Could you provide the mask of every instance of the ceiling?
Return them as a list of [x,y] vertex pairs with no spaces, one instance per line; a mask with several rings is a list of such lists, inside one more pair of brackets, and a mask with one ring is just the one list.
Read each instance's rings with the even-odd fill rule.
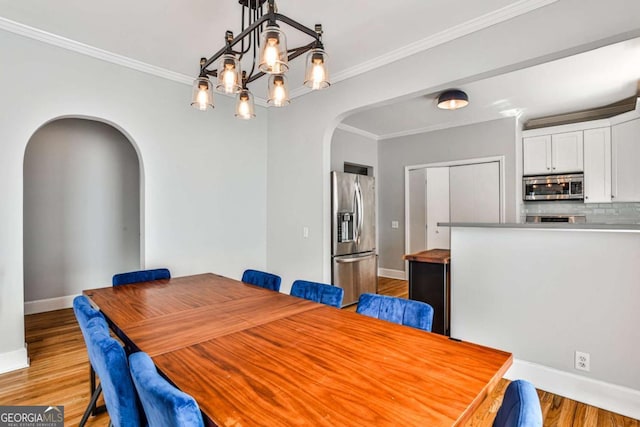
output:
[[[85,0],[34,0],[26,1],[0,0],[0,28],[11,29],[12,25],[27,26],[32,33],[45,34],[41,39],[63,38],[78,46],[85,45],[148,65],[150,69],[169,70],[169,78],[189,83],[199,73],[199,57],[212,55],[222,47],[225,29],[240,33],[241,7],[236,0],[114,0],[99,5]],[[633,40],[572,57],[459,86],[470,95],[471,105],[461,110],[444,112],[434,107],[437,94],[420,95],[391,105],[369,108],[345,118],[343,126],[378,139],[489,120],[515,114],[528,118],[588,108],[613,102],[634,95],[640,74],[640,42]],[[328,0],[317,2],[293,0],[277,0],[278,11],[311,28],[318,22],[324,27],[323,41],[329,54],[331,79],[334,83],[409,55],[553,3],[558,0],[396,0],[392,2],[355,0],[346,1]],[[303,95],[303,60],[299,57],[290,66],[289,81],[294,97]],[[283,25],[290,48],[308,43],[308,37]],[[249,86],[258,99],[266,95],[266,79],[260,79]]]

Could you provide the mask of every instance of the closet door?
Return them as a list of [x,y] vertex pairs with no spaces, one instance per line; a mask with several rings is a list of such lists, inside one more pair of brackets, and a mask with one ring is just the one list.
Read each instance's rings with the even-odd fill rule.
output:
[[449,222],[449,167],[434,167],[426,169],[426,200],[427,240],[427,249],[449,249],[450,245],[450,232],[449,227],[439,227],[437,224],[441,222]]
[[422,251],[427,248],[426,233],[426,198],[425,183],[426,169],[422,168],[409,171],[409,214],[408,253],[414,253]]
[[469,165],[449,167],[450,177],[450,214],[451,222],[494,223],[500,222],[500,185],[499,162],[491,162]]

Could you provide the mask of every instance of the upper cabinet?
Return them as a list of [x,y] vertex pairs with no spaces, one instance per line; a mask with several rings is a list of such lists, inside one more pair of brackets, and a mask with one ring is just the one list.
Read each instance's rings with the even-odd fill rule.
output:
[[540,175],[579,172],[583,171],[583,131],[569,132],[529,137],[523,138],[523,175]]
[[611,199],[615,202],[640,202],[640,118],[611,126],[612,128],[612,157],[611,178],[612,190]]
[[609,125],[606,127],[584,130],[584,203],[603,203],[611,201],[611,132]]

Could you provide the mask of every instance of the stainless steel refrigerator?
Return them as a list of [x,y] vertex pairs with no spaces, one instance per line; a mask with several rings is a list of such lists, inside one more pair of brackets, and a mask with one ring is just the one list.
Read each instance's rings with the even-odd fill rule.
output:
[[343,306],[349,305],[357,302],[361,293],[377,293],[377,256],[375,250],[376,238],[375,215],[375,194],[374,177],[333,171],[331,175],[332,187],[332,283],[343,288],[345,292]]

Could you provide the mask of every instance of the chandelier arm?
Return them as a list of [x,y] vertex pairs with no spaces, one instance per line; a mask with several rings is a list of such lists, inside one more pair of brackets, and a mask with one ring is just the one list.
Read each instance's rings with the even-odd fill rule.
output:
[[296,29],[307,34],[315,39],[315,40],[320,41],[320,37],[318,33],[311,29],[284,15],[278,13],[274,13],[275,20],[279,20]]
[[201,66],[201,75],[202,77],[207,70],[205,69],[212,64],[224,54],[228,52],[229,48],[231,48],[238,43],[254,30],[261,25],[266,21],[269,20],[269,15],[263,15],[259,20],[254,22],[237,36],[227,45],[226,45],[217,52],[210,58]]

